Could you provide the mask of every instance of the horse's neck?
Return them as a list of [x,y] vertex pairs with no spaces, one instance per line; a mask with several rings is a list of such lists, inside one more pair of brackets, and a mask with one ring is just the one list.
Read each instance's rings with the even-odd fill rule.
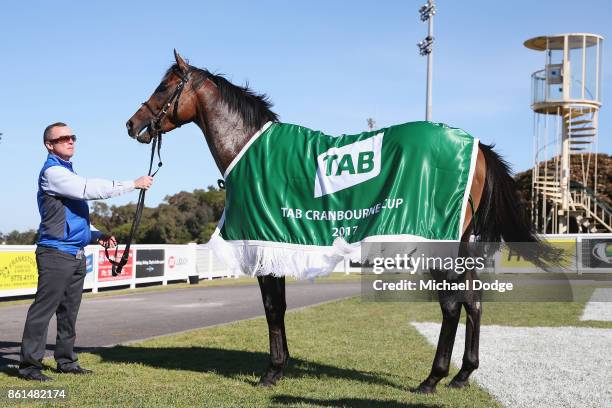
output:
[[240,114],[230,110],[226,103],[222,101],[214,85],[210,86],[202,87],[202,91],[198,93],[199,106],[196,116],[195,122],[203,132],[205,136],[211,152],[222,175],[229,165],[257,130],[245,127],[243,119]]

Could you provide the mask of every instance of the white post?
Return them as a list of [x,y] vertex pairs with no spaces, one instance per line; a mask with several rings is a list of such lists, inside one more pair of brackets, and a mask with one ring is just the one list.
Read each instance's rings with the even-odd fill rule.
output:
[[211,249],[207,248],[208,254],[208,280],[212,280],[213,279],[212,274],[213,276],[213,254]]
[[599,96],[600,90],[600,57],[600,40],[601,39],[597,38],[596,53],[596,59],[595,66],[596,64],[595,70],[596,68],[595,77],[595,100],[600,103],[600,94]]
[[562,97],[564,102],[570,100],[571,78],[570,62],[569,47],[569,39],[568,35],[564,35],[563,61],[562,72],[562,76],[563,80],[562,84],[563,88]]
[[[136,262],[135,255],[132,261],[133,268],[132,269],[132,277],[130,285],[130,289],[135,289],[136,287]],[[133,253],[136,254],[136,250],[135,249]],[[124,248],[124,252],[126,250],[125,246]],[[128,252],[128,256],[129,258],[129,254]]]
[[561,210],[563,211],[563,215],[559,219],[559,229],[558,233],[568,233],[569,223],[569,192],[570,170],[570,132],[569,128],[572,118],[573,110],[571,107],[564,112],[568,112],[568,120],[564,125],[562,131],[562,142],[561,165]]
[[582,244],[582,238],[583,237],[579,236],[575,239],[577,239],[576,246],[576,267],[577,273],[578,275],[582,275]]
[[586,35],[583,36],[582,55],[582,74],[581,81],[582,79],[581,94],[581,99],[585,100],[585,93],[586,85],[585,81],[586,75],[586,50],[587,46],[586,41]]
[[189,265],[192,265],[192,270],[187,272],[187,282],[189,282],[189,276],[198,276],[198,283],[200,279],[200,273],[198,267],[198,246],[196,242],[191,242],[186,245],[189,250]]
[[92,273],[94,274],[93,278],[92,289],[92,293],[98,293],[98,276],[99,272],[98,268],[99,264],[99,250],[97,247],[94,253],[92,261],[93,262],[92,269]]
[[163,269],[162,282],[162,286],[167,286],[168,280],[167,272],[168,273],[169,272],[168,263],[168,251],[166,250],[164,250],[164,260]]
[[598,133],[598,114],[599,110],[597,108],[593,113],[592,118],[593,116],[593,125],[592,125],[595,129],[595,134],[594,138],[595,144],[595,149],[596,155],[595,153],[594,170],[594,180],[593,193],[595,197],[597,196],[598,172],[598,142],[599,138]]
[[[573,119],[572,116],[574,112],[571,106],[563,112],[567,112],[568,117],[564,124],[562,132],[561,155],[561,208],[563,215],[559,219],[559,233],[568,233],[569,223],[569,196],[570,164],[570,142],[571,136],[570,127]],[[569,38],[566,34],[563,38],[564,43],[563,52],[563,92],[562,96],[564,103],[570,99],[571,77],[569,54]]]

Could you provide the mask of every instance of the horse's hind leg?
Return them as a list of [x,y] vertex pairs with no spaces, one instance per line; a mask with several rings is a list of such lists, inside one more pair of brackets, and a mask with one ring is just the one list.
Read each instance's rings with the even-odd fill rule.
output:
[[[430,375],[420,384],[416,391],[423,393],[432,393],[440,380],[448,375],[453,346],[460,317],[462,304],[464,304],[468,313],[468,324],[466,336],[466,351],[462,368],[449,385],[459,387],[466,385],[468,377],[478,365],[478,353],[480,322],[480,292],[475,298],[469,294],[465,296],[460,296],[456,293],[448,292],[439,292],[439,298],[443,316],[443,320],[437,349]],[[477,211],[480,205],[483,196],[487,170],[486,160],[483,151],[479,148],[474,175],[470,191],[474,207],[465,213],[463,232],[461,242],[468,242],[474,227],[472,211]],[[465,248],[460,249],[460,255],[464,256],[469,255],[462,252]]]
[[259,276],[258,280],[260,288],[269,330],[270,354],[270,363],[265,373],[260,379],[258,385],[263,386],[272,386],[283,377],[285,368],[289,359],[289,355],[286,338],[284,321],[284,317],[286,309],[285,286],[285,277]]
[[461,313],[461,304],[453,295],[448,292],[440,293],[440,305],[442,310],[443,318],[438,344],[431,371],[429,375],[419,386],[415,391],[421,393],[431,393],[435,392],[436,385],[440,380],[448,375],[451,357],[458,325]]
[[[466,301],[464,305],[467,314],[466,321],[466,330],[465,347],[462,365],[461,369],[448,385],[449,387],[458,388],[462,388],[468,385],[468,381],[469,377],[474,370],[478,368],[479,362],[479,342],[482,308],[482,291],[471,291],[468,294]],[[475,272],[471,271],[472,277]]]

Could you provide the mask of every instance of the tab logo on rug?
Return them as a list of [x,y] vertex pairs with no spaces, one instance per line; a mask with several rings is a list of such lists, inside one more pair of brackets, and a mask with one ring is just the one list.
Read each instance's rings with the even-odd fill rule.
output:
[[364,182],[373,178],[380,174],[381,166],[381,151],[384,134],[385,133],[381,132],[365,140],[359,141],[345,146],[332,148],[317,157],[318,166],[315,180],[314,193],[315,198],[336,192]]

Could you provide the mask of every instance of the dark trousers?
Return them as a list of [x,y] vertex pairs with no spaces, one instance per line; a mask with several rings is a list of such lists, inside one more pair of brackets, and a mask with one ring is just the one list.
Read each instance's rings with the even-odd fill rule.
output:
[[57,329],[56,346],[54,356],[57,363],[62,367],[66,368],[77,365],[77,356],[73,349],[76,336],[75,327],[81,299],[84,280],[86,272],[86,261],[84,255],[78,259],[72,255],[58,250],[39,246],[36,250],[36,258],[38,270],[38,285],[35,299],[28,311],[24,329],[21,350],[19,372],[24,374],[32,370],[41,370],[45,349],[49,322],[54,313],[57,317]]

